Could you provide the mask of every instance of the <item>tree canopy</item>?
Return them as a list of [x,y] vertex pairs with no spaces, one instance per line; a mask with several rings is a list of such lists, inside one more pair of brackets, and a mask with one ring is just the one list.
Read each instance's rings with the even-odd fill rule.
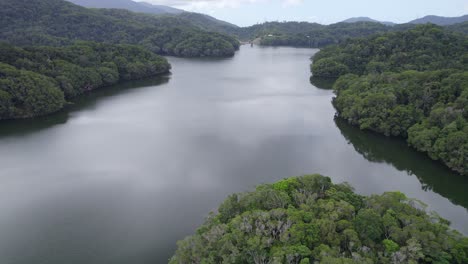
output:
[[338,23],[326,26],[312,23],[302,22],[310,26],[297,27],[294,31],[288,28],[294,26],[293,22],[288,22],[284,24],[273,24],[267,27],[263,27],[262,31],[256,32],[257,34],[264,32],[261,39],[261,45],[270,46],[285,46],[308,47],[318,48],[333,44],[341,43],[342,42],[349,38],[358,37],[363,37],[378,33],[385,32],[392,30],[392,26],[387,26],[380,23],[368,22],[344,23]]
[[131,44],[140,45],[155,53],[162,54],[188,57],[211,56],[221,57],[226,56],[232,56],[239,47],[239,42],[232,37],[223,34],[205,31],[185,19],[172,16],[159,16],[148,14],[134,13],[126,10],[112,9],[87,9],[62,0],[2,0],[0,4],[0,39],[15,45],[25,46],[36,45],[47,45],[60,46],[70,44],[77,40],[92,41],[113,44]]
[[407,198],[403,193],[391,192],[367,197],[356,194],[348,184],[333,184],[329,178],[318,174],[286,179],[273,184],[260,185],[252,192],[230,195],[220,206],[217,214],[211,214],[194,235],[178,242],[178,249],[170,261],[171,264],[181,263],[296,263],[301,264],[320,263],[466,263],[468,259],[468,238],[449,228],[448,222],[435,214],[425,212],[423,203]]
[[21,48],[0,42],[0,119],[8,119],[32,117],[51,113],[59,110],[64,107],[66,100],[86,92],[100,87],[114,84],[120,81],[133,80],[154,76],[170,71],[170,66],[166,59],[137,46],[125,45],[114,45],[85,42],[81,42],[70,46],[62,47],[31,47]]
[[468,37],[433,25],[425,25],[403,32],[397,32],[374,36],[364,39],[350,40],[342,44],[325,48],[315,56],[312,68],[313,76],[324,77],[340,77],[334,85],[336,96],[334,103],[340,117],[352,124],[390,136],[401,136],[407,139],[409,144],[418,150],[427,153],[432,159],[441,161],[449,167],[461,174],[468,175],[468,117],[466,109],[468,102]]

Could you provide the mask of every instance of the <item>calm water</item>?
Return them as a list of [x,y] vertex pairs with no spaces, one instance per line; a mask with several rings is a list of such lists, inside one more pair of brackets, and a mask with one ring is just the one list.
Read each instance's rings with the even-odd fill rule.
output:
[[[468,180],[453,173],[422,155],[409,149],[403,141],[360,131],[334,118],[334,110],[330,102],[333,95],[331,91],[313,86],[309,81],[309,58],[316,50],[285,48],[243,48],[234,58],[219,60],[194,60],[170,58],[173,68],[173,75],[153,80],[133,83],[98,91],[82,98],[67,111],[41,119],[2,123],[0,127],[0,263],[5,264],[42,264],[165,263],[174,251],[176,241],[193,232],[196,226],[230,193],[250,190],[257,184],[275,181],[285,177],[310,173],[320,173],[331,176],[335,182],[349,181],[361,194],[381,193],[385,191],[399,190],[428,204],[430,209],[449,219],[458,230],[468,234]],[[327,85],[313,81],[318,87]]]

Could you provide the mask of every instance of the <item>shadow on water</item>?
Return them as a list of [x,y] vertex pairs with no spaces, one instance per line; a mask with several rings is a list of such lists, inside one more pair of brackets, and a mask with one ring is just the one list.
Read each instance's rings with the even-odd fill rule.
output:
[[310,79],[310,83],[314,86],[320,89],[328,90],[332,90],[333,88],[334,82],[335,84],[336,79],[326,78],[317,77],[311,76]]
[[455,204],[468,208],[468,196],[466,196],[466,190],[468,190],[468,179],[461,175],[454,173],[442,164],[432,160],[424,154],[417,151],[409,147],[405,141],[399,138],[386,137],[376,133],[367,131],[363,131],[354,126],[350,125],[340,118],[335,119],[336,126],[340,129],[341,133],[349,143],[353,145],[356,151],[369,161],[374,162],[387,163],[393,165],[397,170],[404,171],[409,175],[416,176],[422,184],[422,188],[425,192],[431,190],[445,197]]
[[50,115],[30,119],[12,120],[0,121],[0,138],[11,136],[22,136],[58,125],[65,124],[68,120],[71,113],[84,109],[93,109],[101,99],[119,95],[123,93],[134,89],[138,89],[153,86],[157,86],[169,82],[170,74],[148,79],[134,81],[130,81],[108,87],[101,88],[80,96],[72,100],[69,106],[58,112]]

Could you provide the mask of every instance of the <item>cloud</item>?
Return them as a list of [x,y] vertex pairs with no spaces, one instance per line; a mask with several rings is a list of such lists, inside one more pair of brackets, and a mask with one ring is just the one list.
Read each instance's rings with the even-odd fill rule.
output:
[[304,0],[284,0],[283,2],[283,6],[287,7],[290,6],[296,6],[300,5],[303,1]]

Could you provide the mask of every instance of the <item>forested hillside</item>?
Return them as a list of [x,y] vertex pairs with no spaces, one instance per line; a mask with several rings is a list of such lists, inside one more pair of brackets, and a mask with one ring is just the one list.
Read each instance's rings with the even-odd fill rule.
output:
[[334,103],[340,116],[350,123],[358,126],[362,129],[369,129],[390,136],[401,136],[407,138],[409,144],[418,150],[427,153],[432,159],[441,161],[453,170],[468,176],[468,115],[466,109],[468,102],[468,37],[434,25],[425,25],[403,32],[394,32],[363,39],[350,40],[340,45],[325,48],[315,56],[312,68],[314,76],[323,77],[340,77],[335,84],[336,96]]
[[62,0],[2,0],[0,4],[0,39],[9,43],[22,46],[35,45],[48,45],[59,46],[72,43],[77,40],[82,40],[100,42],[112,44],[135,44],[144,46],[149,50],[159,54],[163,54],[188,57],[207,56],[232,56],[240,45],[237,40],[226,35],[205,31],[185,20],[169,16],[158,16],[135,13],[126,10],[108,9],[87,9]]
[[167,6],[157,5],[153,5],[148,3],[142,2],[138,2],[131,0],[66,0],[68,1],[81,6],[91,8],[108,8],[125,9],[130,11],[142,13],[159,14],[166,14],[170,13],[173,14],[177,14],[185,11]]
[[352,23],[342,22],[329,25],[323,25],[315,23],[303,22],[268,22],[248,27],[231,29],[227,33],[235,35],[242,40],[246,40],[259,39],[261,45],[270,46],[289,46],[304,47],[321,48],[333,44],[337,44],[345,41],[350,38],[356,38],[369,36],[381,33],[403,31],[415,27],[413,24],[387,25],[379,22],[359,21]]
[[349,38],[356,37],[363,37],[378,33],[390,31],[391,27],[379,23],[367,22],[345,23],[344,22],[325,26],[311,23],[308,29],[297,30],[296,32],[285,29],[281,27],[269,29],[264,27],[263,32],[272,32],[268,35],[264,35],[261,40],[261,45],[272,46],[287,46],[310,47],[316,48],[339,43]]
[[240,29],[240,27],[230,23],[220,20],[204,14],[189,12],[185,12],[175,15],[175,17],[185,20],[195,26],[207,31],[215,32],[232,35],[234,36],[236,31]]
[[468,34],[468,22],[462,22],[464,23],[460,23],[448,26],[447,28],[453,31],[465,34]]
[[348,184],[332,184],[330,178],[319,175],[310,175],[286,179],[275,183],[258,186],[255,191],[229,196],[220,206],[217,214],[210,215],[203,225],[197,230],[196,234],[178,242],[178,249],[170,264],[201,263],[298,263],[302,264],[317,263],[327,264],[346,263],[468,263],[468,239],[457,232],[450,229],[447,221],[433,213],[429,214],[424,211],[424,205],[398,192],[392,192],[367,197],[356,194]]
[[130,0],[103,0],[99,1],[91,0],[66,0],[68,1],[84,7],[101,8],[123,9],[135,12],[151,14],[168,15],[185,20],[190,24],[204,30],[221,33],[231,33],[233,28],[238,28],[238,26],[229,23],[204,14],[191,12],[187,12],[183,10],[177,9],[171,7],[151,4],[143,2],[137,2]]
[[[382,33],[404,31],[415,27],[415,24],[395,24],[367,21],[357,21],[352,23],[346,22],[342,22],[329,25],[323,25],[315,23],[303,22],[268,22],[247,27],[239,28],[228,27],[223,29],[225,33],[233,35],[244,41],[258,39],[261,45],[268,46],[285,46],[306,47],[319,48],[334,44],[338,44],[345,41],[350,38],[360,38]],[[466,23],[447,25],[449,29],[467,34]]]
[[416,24],[425,24],[429,23],[438,25],[442,26],[451,25],[459,23],[468,22],[468,15],[466,15],[458,17],[446,17],[431,15],[422,18],[416,19],[409,22],[407,23]]
[[134,80],[153,76],[170,71],[170,66],[166,59],[139,47],[127,45],[115,45],[91,43],[79,43],[65,47],[33,47],[21,48],[0,42],[0,120],[5,119],[25,118],[48,114],[60,110],[66,104],[66,100],[91,90],[104,86],[111,85],[123,80]]

